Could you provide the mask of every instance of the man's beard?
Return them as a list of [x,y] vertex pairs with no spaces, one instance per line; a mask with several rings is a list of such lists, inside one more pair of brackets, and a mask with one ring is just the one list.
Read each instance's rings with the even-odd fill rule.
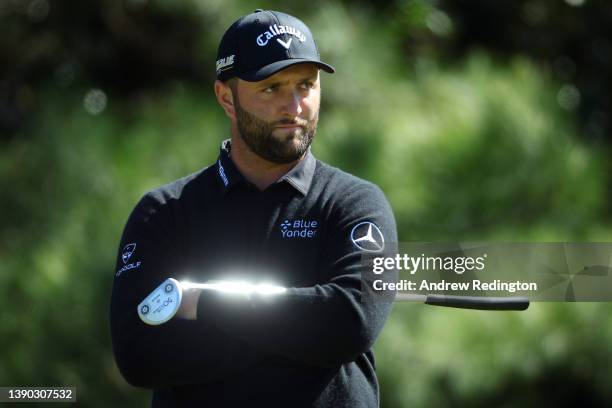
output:
[[242,108],[236,96],[234,106],[235,106],[237,126],[241,137],[250,150],[262,158],[270,162],[281,164],[291,163],[301,158],[311,144],[316,132],[318,120],[318,113],[312,120],[299,122],[296,124],[304,126],[294,130],[290,133],[276,138],[272,133],[276,126],[295,124],[293,120],[286,119],[273,122],[267,122],[250,113]]

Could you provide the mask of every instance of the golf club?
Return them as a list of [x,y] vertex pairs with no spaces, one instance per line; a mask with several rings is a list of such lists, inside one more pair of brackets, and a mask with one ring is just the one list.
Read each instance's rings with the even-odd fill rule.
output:
[[[251,284],[244,282],[226,282],[194,283],[186,281],[180,282],[173,278],[168,278],[148,295],[137,307],[137,313],[143,322],[150,325],[160,325],[171,319],[176,313],[180,307],[183,290],[193,288],[218,291],[223,293],[249,295],[253,294],[266,295],[273,295],[285,293],[286,288],[269,284]],[[432,294],[426,295],[399,293],[395,299],[399,301],[405,301],[420,302],[431,305],[467,309],[505,311],[513,310],[518,311],[526,310],[529,306],[529,299],[521,297],[479,297],[438,295]]]
[[478,310],[503,311],[511,311],[509,310],[521,311],[526,310],[530,304],[529,299],[522,297],[486,297],[464,296],[444,295],[430,294],[424,295],[414,294],[398,293],[395,300],[402,301],[422,302],[429,305]]
[[179,309],[181,304],[183,290],[192,289],[196,289],[211,290],[223,293],[248,296],[253,294],[262,295],[274,295],[284,293],[286,288],[270,284],[252,284],[245,282],[233,282],[221,281],[205,283],[194,283],[187,281],[178,281],[173,278],[168,278],[148,295],[137,307],[137,311],[141,320],[147,324],[152,325],[159,325],[164,323],[171,319]]

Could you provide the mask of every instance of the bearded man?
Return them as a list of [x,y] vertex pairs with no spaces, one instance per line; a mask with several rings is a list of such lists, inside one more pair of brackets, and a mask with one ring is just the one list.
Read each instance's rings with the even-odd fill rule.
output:
[[[335,69],[321,60],[311,32],[301,20],[282,12],[258,10],[232,23],[219,44],[214,87],[217,101],[229,119],[231,137],[222,143],[218,160],[207,168],[145,194],[130,215],[121,239],[111,302],[111,331],[115,356],[120,371],[131,385],[153,389],[152,407],[378,407],[379,393],[372,347],[390,312],[392,300],[362,301],[361,255],[381,252],[397,239],[396,225],[389,204],[379,187],[315,159],[310,149],[317,129],[321,94],[320,72],[333,73]],[[228,281],[271,283],[286,288],[280,296],[228,296],[220,292],[185,288],[177,315],[162,325],[150,326],[138,318],[137,305],[150,291],[169,277],[195,282]]]

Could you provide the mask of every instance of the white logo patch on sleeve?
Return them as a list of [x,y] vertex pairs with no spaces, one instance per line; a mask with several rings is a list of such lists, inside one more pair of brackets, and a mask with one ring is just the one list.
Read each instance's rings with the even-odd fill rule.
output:
[[122,260],[125,265],[127,262],[131,257],[134,252],[136,247],[136,243],[133,243],[126,245],[123,250],[122,256]]
[[124,265],[116,272],[115,277],[119,277],[123,273],[127,271],[133,269],[139,269],[142,263],[143,262],[139,261],[128,263],[136,249],[136,243],[130,243],[124,247],[121,256],[122,261]]
[[381,252],[384,248],[384,237],[378,226],[373,223],[368,221],[364,221],[354,226],[351,232],[351,240],[355,246],[361,250],[369,252]]

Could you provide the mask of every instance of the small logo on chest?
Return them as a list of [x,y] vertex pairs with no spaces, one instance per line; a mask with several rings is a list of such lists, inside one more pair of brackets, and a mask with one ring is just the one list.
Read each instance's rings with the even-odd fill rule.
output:
[[280,224],[280,228],[281,236],[286,239],[293,238],[313,238],[316,234],[318,225],[318,221],[310,220],[297,219],[295,220],[285,220]]

